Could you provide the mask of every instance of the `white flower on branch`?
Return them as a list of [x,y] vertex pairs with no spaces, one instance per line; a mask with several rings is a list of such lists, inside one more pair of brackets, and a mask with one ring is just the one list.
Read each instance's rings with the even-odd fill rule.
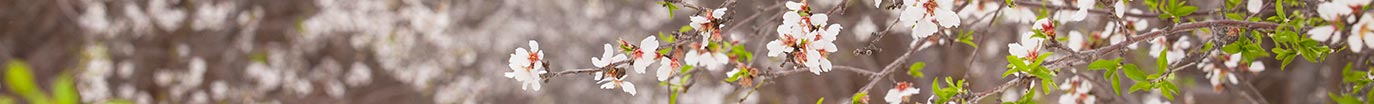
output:
[[1247,11],[1248,11],[1252,13],[1257,14],[1262,10],[1264,9],[1263,6],[1264,5],[1262,1],[1263,0],[1247,0],[1248,2],[1246,5],[1247,9],[1246,7]]
[[628,93],[633,96],[637,93],[635,86],[631,82],[624,80],[629,75],[621,75],[620,77],[616,77],[606,78],[602,80],[601,80],[597,82],[603,84],[599,87],[603,89],[608,89],[621,88],[624,92]]
[[1088,41],[1087,37],[1083,36],[1083,34],[1077,31],[1070,31],[1068,37],[1069,35],[1069,39],[1067,44],[1066,45],[1073,51],[1079,51],[1084,50],[1091,45]]
[[686,53],[684,57],[684,61],[689,65],[698,66],[710,70],[715,70],[725,66],[729,62],[729,58],[722,52],[714,52],[719,50],[706,46],[711,42],[706,38],[702,38],[702,43],[697,45],[700,46],[695,49],[691,49]]
[[[805,4],[790,1],[786,4],[791,11],[785,13],[783,17],[783,23],[779,25],[777,31],[779,35],[778,40],[771,41],[766,45],[769,50],[769,57],[779,57],[785,54],[797,64],[803,64],[815,74],[819,74],[830,70],[832,66],[827,58],[830,52],[838,52],[838,47],[831,42],[836,40],[839,33],[843,27],[838,24],[828,24],[828,15],[824,14],[810,14],[806,17],[801,16],[805,11]],[[725,55],[715,55],[719,58],[729,58],[727,57],[719,57]]]
[[909,7],[905,7],[900,14],[899,21],[903,24],[915,24],[909,27],[911,27],[913,39],[914,38],[919,41],[925,37],[931,35],[940,30],[939,28],[943,27],[947,28],[957,26],[961,23],[959,16],[952,9],[954,5],[952,0],[904,0],[904,5],[909,5]]
[[[603,44],[603,53],[600,58],[592,57],[592,62],[595,67],[608,67],[607,65],[613,63],[627,60],[627,57],[623,54],[616,54],[614,53],[616,52],[612,47],[610,44]],[[616,55],[612,56],[612,54]]]
[[649,36],[642,40],[640,42],[639,46],[633,51],[631,60],[633,60],[632,66],[636,73],[644,73],[645,69],[651,64],[659,57],[657,53],[658,46],[659,44],[657,39],[653,36]]
[[1130,6],[1125,3],[1128,3],[1128,1],[1119,1],[1113,4],[1113,12],[1115,16],[1120,17],[1125,17],[1124,14],[1129,7]]
[[888,90],[884,98],[885,101],[891,104],[898,104],[907,101],[907,99],[914,95],[919,94],[920,90],[919,88],[915,88],[912,84],[913,83],[904,82],[900,82],[892,89]]
[[1185,51],[1182,51],[1192,46],[1192,43],[1190,42],[1188,37],[1182,37],[1175,42],[1170,44],[1165,37],[1158,37],[1151,40],[1151,49],[1149,54],[1153,57],[1157,58],[1161,58],[1159,53],[1162,51],[1166,51],[1165,48],[1168,47],[1167,53],[1167,57],[1161,57],[1166,59],[1167,63],[1173,63],[1177,62],[1185,57],[1186,55]]
[[1345,23],[1349,23],[1354,21],[1349,21],[1356,18],[1351,14],[1360,11],[1364,5],[1369,3],[1374,0],[1334,0],[1334,1],[1322,3],[1317,6],[1318,7],[1317,11],[1319,15],[1318,16],[1326,20],[1330,21],[1334,21],[1338,22],[1344,19]]
[[1231,63],[1239,63],[1239,60],[1242,58],[1240,54],[1233,54],[1228,57],[1222,58],[1216,58],[1224,62],[1222,67],[1212,63],[1211,60],[1204,60],[1198,67],[1207,73],[1206,77],[1212,85],[1215,91],[1219,91],[1223,90],[1225,83],[1237,84],[1239,82],[1233,71],[1223,67],[1233,67],[1238,65]]
[[679,68],[681,65],[675,60],[668,58],[661,58],[660,61],[660,66],[658,70],[657,68],[656,74],[658,78],[656,78],[660,81],[665,81],[670,78],[671,78],[673,74],[671,73],[676,71],[675,69]]
[[1337,31],[1335,26],[1331,25],[1325,25],[1321,26],[1317,26],[1312,28],[1313,29],[1308,30],[1307,34],[1313,39],[1321,42],[1325,42],[1336,43],[1336,41],[1340,40],[1342,35],[1341,32],[1335,32]]
[[1038,58],[1039,51],[1042,47],[1041,43],[1045,40],[1042,38],[1031,37],[1035,33],[1029,32],[1021,34],[1019,43],[1008,44],[1009,49],[1008,50],[1010,54],[1015,56],[1021,58],[1029,60],[1033,60]]
[[509,67],[514,71],[503,74],[506,77],[515,79],[521,83],[522,83],[522,89],[532,89],[537,92],[540,88],[541,74],[548,73],[543,68],[542,62],[544,57],[543,52],[539,48],[537,41],[529,41],[530,48],[528,51],[524,48],[517,48],[514,54],[511,54]]
[[699,34],[703,36],[703,39],[720,40],[715,38],[722,38],[720,28],[724,26],[724,24],[722,24],[716,19],[721,19],[724,15],[728,9],[726,8],[721,8],[717,9],[711,10],[703,12],[705,16],[694,16],[690,17],[691,23],[689,26],[698,31]]
[[1365,15],[1360,18],[1359,22],[1351,26],[1349,26],[1351,35],[1346,42],[1349,44],[1351,51],[1358,53],[1367,48],[1374,48],[1374,18],[1369,15]]
[[1089,93],[1093,88],[1092,84],[1084,79],[1078,76],[1074,76],[1063,83],[1059,85],[1060,89],[1065,91],[1063,95],[1060,96],[1058,102],[1061,104],[1094,104],[1097,98]]

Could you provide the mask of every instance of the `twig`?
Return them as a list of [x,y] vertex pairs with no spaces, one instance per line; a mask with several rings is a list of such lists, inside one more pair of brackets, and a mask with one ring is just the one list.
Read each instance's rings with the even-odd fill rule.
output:
[[[1045,8],[1057,10],[1080,10],[1081,8],[1070,6],[1062,6],[1054,5],[1042,4],[1038,2],[1029,1],[1013,0],[1013,2],[1018,6],[1029,6]],[[1123,13],[1123,16],[1138,17],[1157,17],[1161,14],[1149,13],[1131,13]],[[1108,10],[1092,9],[1091,8],[1087,11],[1091,13],[1106,14],[1111,14],[1115,11]],[[1208,11],[1206,12],[1195,12],[1188,16],[1205,16],[1211,14],[1216,13],[1216,11]],[[997,2],[1006,3],[1004,1],[996,0],[992,0]]]
[[[1060,68],[1086,63],[1087,60],[1094,60],[1097,58],[1125,47],[1128,45],[1133,45],[1137,43],[1164,35],[1167,33],[1183,32],[1195,29],[1208,27],[1211,26],[1220,26],[1243,27],[1247,28],[1270,29],[1276,28],[1280,24],[1261,22],[1253,22],[1230,20],[1208,20],[1210,21],[1205,21],[1186,23],[1175,25],[1164,31],[1155,31],[1146,33],[1132,37],[1121,43],[1108,46],[1097,49],[1085,51],[1081,51],[1085,54],[1090,55],[1079,58],[1063,58],[1045,62],[1046,65],[1055,68]],[[1065,63],[1067,62],[1073,62],[1071,63]]]
[[1002,85],[991,90],[986,91],[977,93],[977,95],[968,100],[971,103],[976,103],[985,98],[991,95],[999,93],[1004,91],[1014,86],[1016,86],[1021,85],[1022,81],[1027,77],[1017,77],[1009,81]]
[[[867,92],[883,78],[891,73],[895,71],[895,67],[899,64],[906,63],[904,62],[907,58],[911,57],[913,52],[919,51],[918,47],[929,42],[919,42],[909,48],[907,52],[902,54],[903,55],[894,60],[883,68],[881,70],[883,71],[876,73],[878,74],[874,76],[870,76],[869,82],[863,87],[858,92]],[[928,39],[939,38],[939,35],[933,35],[924,39]]]

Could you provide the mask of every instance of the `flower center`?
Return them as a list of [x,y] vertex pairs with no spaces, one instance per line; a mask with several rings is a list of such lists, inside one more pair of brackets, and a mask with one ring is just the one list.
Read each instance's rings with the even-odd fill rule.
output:
[[934,10],[939,7],[939,4],[932,0],[930,0],[923,4],[923,5],[926,9],[927,12],[926,12],[928,16],[933,16],[934,14]]

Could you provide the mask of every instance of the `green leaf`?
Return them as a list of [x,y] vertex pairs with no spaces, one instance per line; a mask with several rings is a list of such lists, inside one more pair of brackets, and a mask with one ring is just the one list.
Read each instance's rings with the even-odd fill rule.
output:
[[675,87],[670,87],[670,93],[671,91],[669,102],[667,103],[672,104],[676,104],[677,101],[681,91],[678,91],[679,89]]
[[49,104],[49,99],[46,94],[44,94],[34,81],[33,76],[31,72],[27,63],[21,60],[10,60],[8,64],[8,69],[5,78],[7,87],[12,91],[22,96],[26,99],[31,103],[40,104]]
[[683,33],[687,32],[688,31],[693,30],[693,28],[689,25],[685,25],[681,27],[680,28],[678,32]]
[[661,55],[669,54],[670,51],[671,53],[672,47],[666,47],[662,49],[660,49],[656,52]]
[[1092,70],[1111,69],[1115,69],[1119,66],[1121,59],[1119,58],[1115,59],[1109,60],[1100,60],[1092,62],[1089,66],[1088,69]]
[[80,99],[75,86],[75,82],[71,75],[67,74],[63,74],[58,77],[52,84],[53,90],[52,92],[54,96],[55,104],[78,104]]
[[816,102],[815,104],[823,104],[825,98],[823,97],[821,98],[819,98]]
[[1157,63],[1156,61],[1158,73],[1159,71],[1160,73],[1164,72],[1168,70],[1168,50],[1170,50],[1170,47],[1165,47],[1164,50],[1160,51],[1159,54],[1159,58],[1157,58]]
[[668,35],[666,35],[662,32],[658,32],[658,37],[663,37],[664,42],[668,43],[672,43],[675,42],[675,37]]
[[867,94],[866,92],[860,92],[853,95],[851,103],[854,104],[862,104],[867,103],[860,100],[866,98]]
[[921,78],[925,77],[922,71],[923,67],[924,69],[925,64],[924,62],[914,62],[909,68],[908,72],[911,76]]
[[[1174,10],[1173,12],[1175,16],[1182,17],[1190,15],[1195,12],[1198,8],[1194,6],[1182,6],[1184,7],[1180,7]],[[1180,4],[1181,6],[1181,3]]]
[[1202,50],[1207,51],[1209,51],[1213,49],[1214,48],[1213,44],[1214,46],[1214,42],[1212,41],[1207,41],[1203,46]]
[[739,73],[736,73],[732,75],[727,79],[725,80],[728,82],[733,82],[737,81],[740,77],[747,76],[749,70],[746,69],[748,68],[742,68]]
[[1129,78],[1138,82],[1141,82],[1148,81],[1148,80],[1145,73],[1139,70],[1135,65],[1131,64],[1125,64],[1122,69],[1123,73],[1124,74]]
[[1113,92],[1117,94],[1118,95],[1123,95],[1123,93],[1121,93],[1120,80],[1115,74],[1117,72],[1114,70],[1110,70],[1105,73],[1104,79],[1110,80],[1108,81],[1110,82],[1112,89],[1113,87]]
[[754,59],[753,53],[745,49],[744,45],[734,45],[732,48],[732,52],[736,57],[739,61],[746,62],[748,62]]
[[1363,103],[1358,100],[1359,99],[1352,96],[1346,95],[1329,94],[1331,93],[1327,94],[1330,96],[1332,100],[1338,104],[1361,104]]
[[1149,82],[1137,82],[1129,88],[1130,92],[1143,91],[1145,91],[1152,88],[1150,88],[1152,85],[1154,85]]
[[958,40],[959,42],[967,44],[975,48],[979,47],[978,46],[975,42],[972,41],[974,37],[973,36],[971,33],[973,32],[971,31],[967,31],[959,36]]

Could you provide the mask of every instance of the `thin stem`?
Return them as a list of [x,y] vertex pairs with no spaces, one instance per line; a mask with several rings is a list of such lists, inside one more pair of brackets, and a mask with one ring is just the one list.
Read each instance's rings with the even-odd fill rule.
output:
[[1022,85],[1022,81],[1024,81],[1025,77],[1017,77],[1007,82],[998,87],[995,88],[991,90],[986,91],[977,93],[978,94],[968,101],[971,103],[976,103],[985,98],[991,95],[999,93],[1004,91],[1014,86]]
[[[1071,6],[1062,6],[1056,5],[1042,4],[1039,2],[1029,1],[1013,0],[1012,2],[1018,6],[1029,6],[1045,8],[1056,10],[1081,10],[1082,8],[1075,7]],[[1123,16],[1136,17],[1157,17],[1161,14],[1149,13],[1131,13],[1123,13]],[[1105,14],[1109,14],[1114,15],[1113,12],[1115,11],[1107,10],[1094,9],[1088,8],[1088,12],[1092,13]],[[1195,12],[1188,16],[1204,16],[1218,12],[1216,11],[1208,11],[1206,12]],[[997,1],[1004,3],[1006,3],[999,0],[992,0]]]
[[[880,80],[891,73],[895,71],[897,65],[903,63],[907,58],[911,57],[913,52],[919,51],[918,47],[929,42],[925,42],[923,41],[911,46],[906,53],[894,60],[883,68],[881,70],[883,71],[876,73],[878,74],[874,76],[870,76],[869,82],[863,87],[858,92],[868,92]],[[933,35],[924,39],[928,39],[939,38],[939,35]]]
[[1133,45],[1137,43],[1168,34],[1190,31],[1194,29],[1204,28],[1212,26],[1221,26],[1242,27],[1256,29],[1272,29],[1278,27],[1280,24],[1261,22],[1253,22],[1230,20],[1208,20],[1210,21],[1205,21],[1186,23],[1175,25],[1164,31],[1155,31],[1146,33],[1129,38],[1119,44],[1116,44],[1092,50],[1082,51],[1082,54],[1088,55],[1081,58],[1063,58],[1045,62],[1046,65],[1055,68],[1060,68],[1072,66],[1079,64],[1085,64],[1087,61],[1092,60],[1124,48],[1128,45]]

